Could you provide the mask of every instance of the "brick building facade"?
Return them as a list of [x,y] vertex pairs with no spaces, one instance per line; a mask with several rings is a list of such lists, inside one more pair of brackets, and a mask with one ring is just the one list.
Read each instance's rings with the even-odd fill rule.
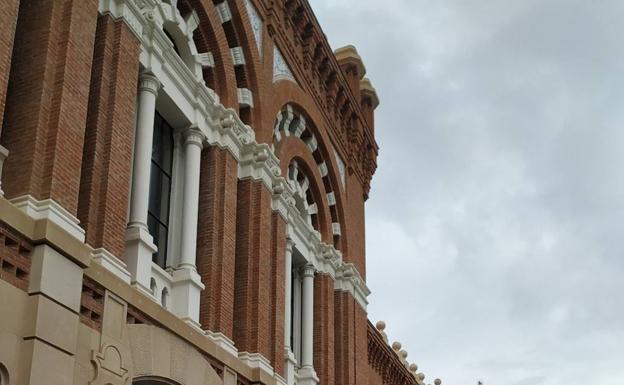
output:
[[41,384],[314,385],[318,384],[373,385],[422,384],[422,378],[384,338],[383,327],[373,328],[366,315],[368,289],[365,282],[364,205],[376,166],[377,146],[374,137],[374,110],[379,102],[357,51],[351,46],[332,52],[306,0],[2,0],[0,12],[0,385]]

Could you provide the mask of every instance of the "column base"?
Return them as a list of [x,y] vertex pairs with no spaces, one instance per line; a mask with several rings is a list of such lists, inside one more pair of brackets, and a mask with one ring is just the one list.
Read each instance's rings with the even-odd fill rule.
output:
[[94,260],[99,264],[127,283],[131,283],[132,275],[127,269],[127,265],[121,260],[104,248],[99,248],[92,251],[94,252],[92,254]]
[[197,328],[203,332],[200,327],[199,319],[200,297],[200,293],[206,287],[202,284],[200,275],[193,269],[187,267],[182,269],[174,270],[172,274],[172,312],[185,321],[194,324]]
[[209,330],[205,330],[206,335],[214,342],[235,357],[238,357],[238,350],[235,346],[234,342],[224,334],[220,332],[213,332]]
[[258,368],[266,373],[273,378],[274,370],[269,360],[261,354],[259,353],[239,352],[238,356],[240,360],[246,363],[249,367],[254,368]]
[[297,385],[318,385],[319,381],[320,381],[313,367],[309,366],[304,366],[299,369],[297,379]]
[[8,157],[9,153],[8,149],[0,145],[0,197],[4,195],[4,193],[2,189],[2,176],[3,164],[7,157]]
[[52,199],[39,200],[30,195],[25,195],[10,199],[11,203],[18,208],[34,219],[47,219],[62,228],[81,242],[85,242],[85,231],[79,225],[80,221],[66,209]]
[[148,296],[153,297],[150,285],[152,260],[152,255],[157,251],[157,247],[154,245],[152,237],[147,229],[139,226],[127,227],[125,236],[126,244],[126,252],[124,258],[127,264],[127,268],[131,275],[131,284]]
[[294,385],[295,381],[296,373],[296,368],[297,362],[295,358],[294,353],[289,349],[291,348],[286,347],[284,353],[285,364],[284,367],[284,374],[285,380],[288,385]]

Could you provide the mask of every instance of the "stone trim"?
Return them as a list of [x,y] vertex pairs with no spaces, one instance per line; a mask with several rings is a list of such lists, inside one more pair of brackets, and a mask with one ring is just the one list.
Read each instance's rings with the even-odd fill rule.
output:
[[[155,75],[163,85],[163,92],[176,92],[178,105],[188,121],[204,134],[209,144],[229,151],[238,163],[238,179],[250,179],[261,182],[273,193],[272,208],[282,216],[288,224],[288,235],[305,249],[304,256],[320,271],[335,277],[343,264],[341,253],[332,246],[322,243],[319,234],[306,223],[295,206],[293,196],[295,192],[282,175],[279,165],[279,160],[268,144],[256,142],[254,132],[248,125],[244,124],[234,110],[226,108],[220,103],[217,96],[189,69],[175,52],[162,28],[162,20],[155,16],[153,10],[158,8],[156,0],[143,0],[141,9],[132,0],[100,0],[99,9],[100,14],[110,14],[113,18],[123,20],[134,32],[141,42],[142,52],[140,58],[141,64]],[[356,299],[359,305],[366,309],[367,302],[366,297],[370,292],[359,273],[343,277],[343,281],[349,281],[342,289],[351,293]]]

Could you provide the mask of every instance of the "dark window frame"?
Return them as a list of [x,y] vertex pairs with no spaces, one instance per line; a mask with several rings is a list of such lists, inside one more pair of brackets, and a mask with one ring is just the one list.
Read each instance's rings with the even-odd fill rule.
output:
[[[173,158],[174,140],[173,135],[174,129],[157,111],[155,114],[151,161],[150,170],[150,184],[148,208],[148,227],[150,232],[158,249],[152,256],[152,261],[163,269],[167,267],[167,262],[168,242],[170,227],[171,194],[173,171]],[[154,180],[154,176],[158,176],[158,181]]]

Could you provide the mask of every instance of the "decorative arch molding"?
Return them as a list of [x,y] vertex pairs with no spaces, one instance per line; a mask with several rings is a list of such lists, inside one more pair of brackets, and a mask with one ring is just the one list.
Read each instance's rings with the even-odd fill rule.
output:
[[[334,188],[335,183],[332,180],[330,173],[332,166],[330,161],[326,160],[328,151],[324,147],[324,143],[318,139],[312,124],[308,122],[304,114],[296,107],[292,104],[288,103],[277,114],[274,127],[272,148],[274,149],[284,138],[291,137],[297,138],[303,142],[312,156],[315,162],[315,166],[318,170],[322,183],[326,200],[328,205],[331,221],[331,234],[333,238],[333,244],[337,249],[341,249],[342,226],[336,196],[340,191]],[[289,165],[289,171],[288,175],[290,180],[291,168]],[[303,211],[301,215],[306,215]],[[313,211],[316,207],[312,206]]]
[[[130,350],[133,378],[140,381],[152,380],[154,385],[158,384],[169,385],[223,385],[223,381],[202,354],[188,343],[166,330],[152,325],[134,324],[128,326],[128,335],[130,343]],[[146,385],[151,383],[139,382],[134,384]]]
[[199,25],[192,35],[197,51],[202,53],[202,66],[204,82],[207,87],[215,91],[226,106],[237,106],[237,92],[235,74],[228,69],[233,68],[231,55],[216,7],[210,2],[204,2],[200,0],[177,0],[177,7],[183,16],[195,12],[199,21]]
[[230,0],[212,0],[217,11],[230,53],[236,81],[238,106],[239,115],[244,123],[252,126],[259,122],[260,116],[259,84],[258,77],[259,69],[255,64],[260,62],[260,53],[256,47],[256,43],[260,48],[263,27],[263,23],[253,18],[259,16],[252,3],[244,4],[240,1]]
[[148,18],[152,19],[155,26],[160,27],[165,33],[168,38],[170,45],[178,55],[186,67],[199,79],[203,80],[203,75],[202,66],[209,64],[205,62],[207,53],[200,54],[197,49],[193,36],[193,34],[199,25],[199,17],[194,9],[184,16],[183,16],[178,8],[178,0],[169,0],[155,1],[151,8],[144,0],[137,0],[139,7],[144,6],[142,7]]
[[[292,156],[290,154],[283,159],[285,168],[284,175],[293,192],[293,200],[294,206],[303,220],[312,228],[320,234],[321,238],[324,242],[331,242],[332,238],[331,229],[331,221],[327,201],[323,193],[322,181],[318,171],[313,168],[315,164],[312,157],[305,153]],[[295,143],[297,148],[304,147],[299,143]],[[293,153],[300,153],[296,149]]]
[[[310,228],[301,217],[292,203],[294,192],[283,175],[277,155],[266,142],[271,141],[273,117],[267,116],[257,133],[243,122],[234,109],[224,107],[207,86],[190,71],[168,42],[168,38],[160,28],[156,28],[155,20],[144,8],[140,8],[137,3],[154,5],[157,0],[99,0],[99,13],[125,22],[138,39],[141,47],[140,64],[143,69],[156,77],[162,85],[159,94],[176,100],[181,117],[205,136],[205,140],[209,145],[217,146],[230,152],[237,162],[239,179],[249,178],[264,184],[272,193],[271,208],[286,221],[288,236],[297,241],[308,260],[318,270],[336,278],[335,284],[337,289],[349,292],[362,308],[366,309],[370,292],[363,279],[352,265],[342,260],[342,252],[322,241],[319,233]],[[286,95],[294,97],[302,105],[310,108],[306,109],[317,122],[324,122],[312,99],[294,83],[287,81],[280,81],[274,84],[277,98],[267,102],[271,108],[279,109]],[[320,130],[316,135],[324,139],[322,143],[330,143],[325,130]],[[328,171],[338,187],[334,164]],[[291,94],[281,94],[280,90],[293,90]],[[332,162],[331,156],[326,160]],[[340,205],[339,193],[337,199]]]

